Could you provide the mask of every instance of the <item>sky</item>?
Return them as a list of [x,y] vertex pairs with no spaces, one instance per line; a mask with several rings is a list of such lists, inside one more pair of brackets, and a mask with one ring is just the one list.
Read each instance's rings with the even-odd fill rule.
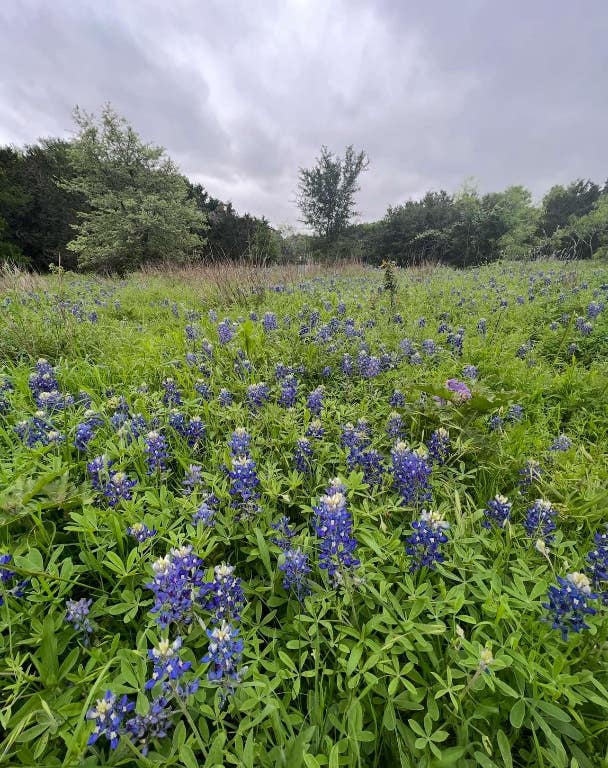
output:
[[417,0],[98,0],[0,0],[0,144],[27,144],[46,136],[73,136],[72,111],[75,105],[96,113],[106,101],[130,121],[145,140],[163,146],[187,176],[203,184],[213,196],[232,201],[238,211],[266,216],[274,226],[299,226],[296,202],[298,168],[312,166],[322,144],[339,154],[350,144],[369,153],[370,167],[361,177],[357,202],[362,222],[381,218],[387,209],[434,188],[454,192],[472,176],[481,192],[497,191],[513,184],[525,184],[538,200],[551,185],[586,177],[602,183],[608,176],[608,2],[604,0]]

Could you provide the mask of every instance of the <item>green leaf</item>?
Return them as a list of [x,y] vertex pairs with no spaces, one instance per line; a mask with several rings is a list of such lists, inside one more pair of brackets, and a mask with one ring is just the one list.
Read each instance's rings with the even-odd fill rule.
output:
[[518,729],[522,726],[525,714],[526,706],[525,701],[521,699],[516,702],[511,709],[509,717],[512,726]]
[[511,746],[509,741],[507,737],[503,731],[499,729],[497,733],[497,741],[501,755],[504,764],[504,768],[512,768],[513,764],[512,761],[511,750]]

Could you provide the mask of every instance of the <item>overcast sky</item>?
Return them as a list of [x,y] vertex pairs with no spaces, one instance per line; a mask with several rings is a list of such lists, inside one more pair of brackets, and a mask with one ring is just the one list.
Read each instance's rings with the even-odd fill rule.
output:
[[608,0],[257,0],[0,0],[0,143],[27,143],[48,135],[69,135],[72,129],[71,112],[75,103],[94,112],[107,100],[130,120],[147,141],[162,144],[188,177],[200,181],[214,196],[232,200],[238,210],[266,216],[276,225],[297,223],[298,214],[294,204],[298,166],[312,164],[322,143],[339,152],[348,144],[367,150],[372,164],[361,180],[359,207],[363,221],[381,217],[388,207],[432,189],[455,190],[472,175],[483,192],[514,184],[525,183],[538,198],[552,184],[586,176],[603,182],[608,175]]

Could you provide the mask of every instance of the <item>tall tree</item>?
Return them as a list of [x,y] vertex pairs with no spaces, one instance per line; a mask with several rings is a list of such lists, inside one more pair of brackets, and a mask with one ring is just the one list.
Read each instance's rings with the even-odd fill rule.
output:
[[162,147],[145,144],[127,121],[106,104],[99,118],[78,109],[73,114],[79,133],[69,148],[74,177],[64,188],[84,195],[88,208],[80,213],[75,228],[76,236],[67,246],[77,255],[79,268],[122,272],[150,261],[186,259],[196,254],[205,243],[200,233],[205,229],[205,218],[190,195],[187,182]]
[[315,166],[309,169],[300,168],[297,202],[302,214],[302,222],[313,229],[319,236],[330,242],[334,241],[356,215],[354,198],[359,189],[357,182],[360,175],[369,166],[369,159],[364,151],[356,152],[351,145],[346,148],[343,158],[333,155],[326,146],[322,146],[320,155],[316,160]]

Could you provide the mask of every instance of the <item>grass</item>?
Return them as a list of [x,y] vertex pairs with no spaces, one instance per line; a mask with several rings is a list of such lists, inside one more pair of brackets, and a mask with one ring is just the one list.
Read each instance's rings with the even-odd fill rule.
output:
[[[549,262],[497,264],[462,273],[435,266],[397,272],[394,308],[381,271],[351,265],[143,270],[123,280],[78,277],[67,273],[43,277],[5,271],[0,280],[0,359],[3,363],[0,408],[0,554],[5,553],[2,572],[0,766],[283,766],[287,768],[416,766],[593,768],[608,764],[608,703],[606,583],[589,558],[608,521],[608,312],[608,267],[591,262],[574,266]],[[203,564],[185,567],[182,587],[194,603],[163,627],[154,608],[153,562],[187,544]],[[440,429],[450,433],[445,463],[429,458],[431,500],[417,503],[398,485],[399,437],[421,456]],[[335,477],[346,487],[340,552],[350,543],[358,565],[337,565],[337,581],[324,566],[319,517],[329,502],[321,499]],[[581,595],[593,610],[578,633],[564,616],[565,640],[546,605],[551,585],[573,573],[587,574],[593,596]],[[411,538],[425,507],[448,524],[435,568],[417,568]],[[108,690],[134,706],[120,721],[115,749],[103,733],[90,744],[95,717],[85,717]],[[180,638],[184,675],[146,687],[155,667],[149,651]],[[524,524],[536,499],[547,499],[556,515],[556,531],[539,550],[542,529],[529,534]],[[39,357],[47,360],[60,393],[50,408],[32,378]],[[240,457],[228,444],[238,427],[250,434],[247,469],[260,483],[235,476]],[[487,503],[499,493],[513,504],[506,526],[483,527]],[[214,569],[225,562],[234,568],[231,588],[242,610],[224,606]],[[288,552],[299,549],[310,570],[300,572],[301,594],[286,586]],[[115,471],[135,480],[130,496],[112,505],[106,491]],[[220,642],[236,664],[220,682],[213,678],[213,642]],[[69,601],[91,601],[84,631],[65,618]],[[324,434],[309,438],[312,455],[297,469],[294,455],[317,417]],[[449,378],[465,381],[473,396],[462,402],[445,386]],[[212,635],[224,616],[242,649]],[[99,476],[100,492],[87,465],[100,455],[113,464]],[[191,494],[182,485],[192,463],[200,466],[201,481]],[[279,544],[273,524],[288,517],[294,539]],[[268,400],[252,408],[250,386],[267,382]],[[323,387],[323,406],[318,417],[306,402],[314,389]],[[140,543],[128,530],[140,522],[156,533]],[[522,487],[522,471],[532,459],[542,471]],[[164,456],[164,468],[149,469],[153,443]],[[232,340],[220,344],[217,324],[227,318]],[[85,423],[93,435],[79,450],[73,443]],[[154,723],[149,713],[160,695],[163,721]],[[386,431],[395,411],[401,419],[400,436]],[[211,526],[195,518],[201,507],[213,509]],[[562,433],[572,444],[564,451],[550,449]],[[263,329],[267,311],[277,318],[276,330]],[[197,416],[205,425],[204,437],[192,435]],[[175,686],[196,682],[198,690],[180,694]],[[228,406],[218,400],[222,387],[233,395]],[[244,501],[243,482],[260,498]],[[467,379],[465,365],[477,368],[477,377]]]

